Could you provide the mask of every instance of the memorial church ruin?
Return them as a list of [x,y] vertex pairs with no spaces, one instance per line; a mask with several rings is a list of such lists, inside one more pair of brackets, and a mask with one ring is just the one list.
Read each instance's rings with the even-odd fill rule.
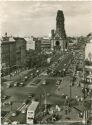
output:
[[65,52],[63,51],[67,50],[67,44],[66,35],[65,29],[64,25],[65,27],[64,22],[65,18],[64,20],[64,15],[62,10],[58,10],[56,18],[56,30],[51,30],[51,49],[56,51],[60,51]]

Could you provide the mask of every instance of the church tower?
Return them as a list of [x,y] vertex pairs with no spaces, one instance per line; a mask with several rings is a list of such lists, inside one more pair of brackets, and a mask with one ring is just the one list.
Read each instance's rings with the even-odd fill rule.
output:
[[58,10],[56,20],[56,33],[60,35],[62,38],[66,38],[66,35],[64,25],[64,15],[62,10]]
[[58,10],[56,18],[56,31],[52,30],[51,46],[51,49],[57,51],[63,51],[61,52],[65,51],[66,48],[67,50],[67,43],[65,29],[64,25],[65,27],[64,23],[65,19],[64,20],[64,15],[62,10]]

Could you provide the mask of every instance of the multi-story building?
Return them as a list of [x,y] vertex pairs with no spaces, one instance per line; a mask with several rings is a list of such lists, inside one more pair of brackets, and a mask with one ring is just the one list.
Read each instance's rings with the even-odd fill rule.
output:
[[92,39],[90,39],[90,41],[86,44],[85,51],[85,65],[84,69],[85,73],[85,78],[84,76],[85,80],[86,86],[89,90],[90,94],[88,99],[87,97],[88,102],[89,100],[91,105],[90,106],[90,110],[87,110],[87,115],[88,113],[87,117],[89,124],[87,125],[91,125],[92,123]]
[[10,73],[13,70],[17,67],[19,66],[23,66],[25,64],[26,50],[26,40],[25,42],[24,38],[12,37],[7,36],[7,32],[3,38],[2,36],[1,45],[1,59],[2,71],[6,72],[4,71],[6,71]]
[[49,38],[48,37],[44,37],[43,39],[42,37],[41,44],[41,50],[50,50],[51,48],[51,43]]
[[41,39],[39,38],[35,38],[35,50],[39,52],[41,52]]
[[26,49],[28,50],[33,49],[31,50],[35,50],[35,41],[33,36],[29,37],[25,37],[24,39],[26,40]]
[[17,66],[21,67],[25,65],[26,51],[26,40],[23,38],[18,37],[14,37],[15,42],[16,46],[15,45],[16,53],[16,66]]
[[40,52],[46,50],[44,51],[51,50],[51,43],[49,38],[45,37],[41,37],[39,38],[35,38],[35,50],[36,50]]
[[12,66],[13,68],[16,64],[16,59],[15,46],[15,40],[14,39],[10,37],[4,36],[3,38],[2,36],[1,45],[1,63],[3,71],[5,71],[9,72],[10,70],[10,66],[12,71]]
[[91,83],[92,83],[92,41],[90,39],[90,42],[86,44],[85,49],[85,68],[86,78],[86,82]]

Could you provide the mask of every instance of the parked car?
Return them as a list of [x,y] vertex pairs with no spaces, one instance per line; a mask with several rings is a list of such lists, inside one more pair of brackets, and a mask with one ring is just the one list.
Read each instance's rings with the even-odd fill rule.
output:
[[22,114],[26,113],[26,109],[24,109],[22,110],[21,111]]
[[28,77],[26,76],[24,78],[26,82],[28,79]]
[[18,81],[17,83],[16,81],[14,84],[14,87],[18,87],[19,85]]
[[4,125],[9,125],[9,122],[7,121],[2,124]]
[[24,83],[22,82],[20,83],[19,84],[20,87],[24,86]]
[[11,112],[13,113],[11,114],[13,117],[19,115],[19,111],[13,111],[15,112]]
[[19,125],[20,124],[19,121],[14,121],[13,120],[12,125]]
[[12,87],[11,83],[8,83],[7,85],[7,89],[8,88]]

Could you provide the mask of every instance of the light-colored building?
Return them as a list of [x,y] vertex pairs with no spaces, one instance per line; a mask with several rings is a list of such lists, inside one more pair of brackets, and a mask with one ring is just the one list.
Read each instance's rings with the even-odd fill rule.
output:
[[43,37],[41,40],[41,50],[50,50],[51,48],[51,43],[50,38],[46,37]]
[[35,41],[33,36],[29,37],[25,37],[24,39],[26,40],[26,49],[28,50],[33,49],[31,50],[35,50]]
[[47,51],[51,50],[51,45],[50,38],[48,37],[37,37],[39,38],[34,38],[35,44],[35,50],[41,52],[42,51],[46,51],[47,49]]
[[89,60],[87,61],[92,62],[92,38],[89,43],[86,44],[85,51],[85,60]]
[[[85,71],[84,69],[85,73],[85,77],[84,77],[86,81],[87,84],[86,84],[90,92],[92,91],[92,37],[87,44],[86,42],[85,51]],[[85,111],[87,112],[87,116],[85,120],[84,121],[86,120],[87,122],[88,120],[90,125],[92,124],[92,97],[90,94],[89,100],[91,104],[90,110]],[[87,97],[87,99],[88,99],[88,98]]]
[[86,82],[90,84],[91,83],[92,85],[92,40],[89,41],[91,42],[86,43],[85,50],[85,76]]

